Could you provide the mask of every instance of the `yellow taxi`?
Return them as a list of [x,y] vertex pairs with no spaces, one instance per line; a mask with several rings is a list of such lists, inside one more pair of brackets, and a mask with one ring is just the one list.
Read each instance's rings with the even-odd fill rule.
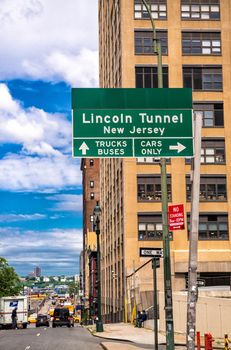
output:
[[35,324],[37,319],[37,314],[31,314],[28,318],[28,324]]
[[80,323],[81,319],[80,315],[73,314],[72,316],[73,318],[75,323]]

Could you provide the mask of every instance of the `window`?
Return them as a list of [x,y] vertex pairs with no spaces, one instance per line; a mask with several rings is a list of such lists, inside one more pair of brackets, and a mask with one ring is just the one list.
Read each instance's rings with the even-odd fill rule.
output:
[[[201,214],[199,217],[199,240],[227,240],[229,239],[228,226],[228,215],[226,214],[217,214],[213,213],[215,214]],[[188,224],[188,231],[188,235],[190,235],[190,224]],[[190,222],[190,219],[188,215],[188,223]]]
[[[167,17],[167,5],[166,0],[146,0],[148,5],[151,5],[151,11],[153,20],[154,19],[166,19]],[[149,14],[142,0],[135,0],[134,3],[134,13],[135,19],[150,19]]]
[[[135,68],[136,76],[136,88],[158,88],[158,78],[157,67],[137,67]],[[163,87],[166,88],[168,87],[168,67],[163,67]]]
[[202,115],[202,119],[203,127],[224,127],[223,108],[223,102],[219,103],[213,102],[209,103],[205,103],[197,102],[199,103],[194,103],[193,106],[194,111],[199,111]]
[[220,55],[221,53],[221,36],[220,32],[183,32],[182,35],[182,53],[185,55]]
[[[137,163],[144,163],[151,164],[149,163],[159,164],[160,162],[160,158],[156,157],[155,158],[149,157],[141,157],[137,158]],[[170,158],[166,158],[166,163],[170,164]]]
[[162,227],[162,218],[161,214],[157,215],[139,214],[138,217],[138,240],[147,240],[145,241],[154,240],[162,240],[162,234],[163,236]]
[[[154,54],[153,35],[153,31],[151,30],[135,30],[135,54],[151,55]],[[157,36],[157,39],[159,39],[161,43],[161,50],[163,55],[167,55],[168,51],[167,35],[167,31],[158,31],[156,32]]]
[[196,0],[198,1],[192,0],[181,0],[181,18],[184,20],[219,20],[220,18],[220,4],[219,0]]
[[90,181],[90,188],[94,188],[94,181]]
[[183,67],[183,82],[184,88],[191,88],[194,90],[221,91],[222,89],[222,70],[221,66],[207,66],[205,67],[199,66],[195,67]]
[[[202,175],[200,179],[200,201],[227,201],[226,176],[218,175],[208,176]],[[191,182],[189,177],[186,177],[186,190],[187,200],[191,200]]]
[[94,192],[91,192],[90,195],[90,199],[93,200],[94,198]]
[[[138,175],[137,178],[137,196],[138,201],[161,201],[162,196],[161,187],[161,177],[159,176],[150,176]],[[168,200],[171,200],[171,179],[169,175],[167,178],[167,182]]]
[[208,164],[225,164],[225,141],[222,139],[214,139],[216,140],[209,139],[205,139],[207,140],[202,140],[201,151],[201,163]]
[[90,166],[94,166],[94,159],[90,159],[89,162]]

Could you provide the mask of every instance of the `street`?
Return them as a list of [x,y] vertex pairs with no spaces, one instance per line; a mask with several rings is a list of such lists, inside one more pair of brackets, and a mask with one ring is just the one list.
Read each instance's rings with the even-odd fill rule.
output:
[[43,328],[45,327],[37,328],[33,327],[35,326],[31,326],[27,329],[23,330],[4,330],[0,331],[0,350],[55,350],[93,350],[102,349],[99,343],[103,340],[98,338],[94,337],[85,329],[79,326],[75,326],[74,328],[61,327],[53,329],[54,328]]

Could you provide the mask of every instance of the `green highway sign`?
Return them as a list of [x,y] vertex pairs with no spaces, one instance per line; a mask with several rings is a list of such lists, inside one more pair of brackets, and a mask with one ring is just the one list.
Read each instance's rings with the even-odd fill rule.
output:
[[142,137],[146,138],[155,137],[192,137],[192,109],[170,110],[165,109],[161,110],[149,110],[145,109],[141,110],[123,110],[119,109],[117,110],[73,110],[73,137],[92,137],[92,136],[105,138],[116,137],[129,137],[138,138]]
[[116,157],[120,158],[131,157],[183,157],[193,156],[193,138],[169,138],[131,139],[117,139],[119,138],[104,140],[106,139],[84,138],[75,138],[73,145],[73,157],[80,157],[109,158]]
[[115,157],[121,158],[126,157],[133,157],[133,143],[132,139],[125,140],[123,139],[113,139],[107,140],[91,138],[93,139],[86,139],[81,138],[77,139],[75,138],[73,141],[73,157],[84,157],[86,158],[90,156],[95,158],[102,157],[108,158]]
[[104,158],[116,157],[122,158],[127,157],[193,157],[193,123],[192,100],[192,89],[186,89],[105,89],[86,89],[78,88],[72,90],[73,126],[73,157],[106,157]]
[[193,156],[193,138],[159,138],[157,139],[135,139],[134,142],[135,157],[184,157]]

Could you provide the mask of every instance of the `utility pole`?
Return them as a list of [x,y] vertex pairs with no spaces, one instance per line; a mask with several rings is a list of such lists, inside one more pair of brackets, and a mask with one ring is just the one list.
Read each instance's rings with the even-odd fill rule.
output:
[[195,137],[194,141],[195,151],[195,157],[193,162],[192,177],[191,216],[190,220],[189,247],[189,256],[188,279],[188,287],[187,310],[187,337],[186,341],[188,350],[195,350],[195,338],[196,316],[196,304],[198,296],[197,275],[198,246],[198,238],[199,216],[199,201],[200,183],[201,141],[201,137],[202,117],[199,112],[194,117],[194,123]]
[[[163,244],[164,266],[164,277],[165,299],[165,311],[166,333],[166,350],[174,350],[174,335],[173,312],[172,294],[171,273],[170,248],[169,234],[168,215],[167,179],[166,166],[166,159],[162,157],[160,161],[161,173],[161,181],[162,203],[162,214],[163,236]],[[161,45],[160,40],[157,40],[155,24],[152,16],[151,9],[148,5],[146,0],[142,0],[142,1],[146,8],[150,18],[153,30],[153,38],[154,52],[157,56],[158,83],[158,88],[163,88],[162,60],[162,56]]]

